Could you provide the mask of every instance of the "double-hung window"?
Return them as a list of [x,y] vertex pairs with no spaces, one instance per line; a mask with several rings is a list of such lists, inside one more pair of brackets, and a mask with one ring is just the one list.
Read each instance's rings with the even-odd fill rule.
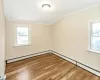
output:
[[91,22],[90,31],[90,43],[89,47],[91,51],[98,52],[100,52],[100,22]]
[[30,31],[29,32],[29,27],[24,27],[26,26],[22,27],[24,26],[17,26],[16,29],[16,45],[21,46],[25,45],[29,45],[30,44],[30,40],[29,37],[30,39],[29,35]]

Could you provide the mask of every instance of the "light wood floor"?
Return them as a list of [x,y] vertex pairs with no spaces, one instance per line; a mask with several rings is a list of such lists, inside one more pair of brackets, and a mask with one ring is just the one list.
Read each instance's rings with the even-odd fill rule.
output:
[[12,63],[7,64],[6,70],[7,80],[100,80],[100,78],[79,67],[78,67],[75,65],[57,56],[53,54],[45,54],[38,56],[23,60]]

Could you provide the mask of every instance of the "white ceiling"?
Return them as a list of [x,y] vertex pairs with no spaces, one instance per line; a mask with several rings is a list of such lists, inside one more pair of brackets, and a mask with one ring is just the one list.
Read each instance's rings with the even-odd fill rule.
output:
[[[79,10],[95,5],[100,4],[100,0],[4,0],[4,6],[6,18],[8,20],[21,21],[25,20],[23,21],[31,21],[39,23],[53,24],[54,23],[63,17],[63,16]],[[48,3],[52,5],[50,6],[52,6],[50,10],[46,10],[46,11],[41,8],[41,5],[45,3]]]

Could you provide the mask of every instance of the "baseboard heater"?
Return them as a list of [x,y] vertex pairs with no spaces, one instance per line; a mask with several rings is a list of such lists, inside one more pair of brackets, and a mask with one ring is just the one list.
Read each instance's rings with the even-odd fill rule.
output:
[[35,56],[47,53],[50,53],[50,50],[45,50],[47,51],[43,51],[35,53],[31,53],[28,55],[23,56],[10,59],[6,60],[6,63],[9,63],[21,60],[29,58]]
[[55,51],[51,50],[50,51],[50,52],[66,60],[82,68],[88,71],[89,72],[90,72],[95,75],[100,77],[100,71],[97,70],[93,68],[82,63],[80,63],[80,62],[70,58],[59,53]]

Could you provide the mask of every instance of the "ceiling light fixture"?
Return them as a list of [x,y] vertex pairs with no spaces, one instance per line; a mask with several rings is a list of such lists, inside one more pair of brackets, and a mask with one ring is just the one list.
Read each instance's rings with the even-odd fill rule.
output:
[[43,3],[42,8],[46,10],[50,9],[51,5],[49,4],[44,4]]

